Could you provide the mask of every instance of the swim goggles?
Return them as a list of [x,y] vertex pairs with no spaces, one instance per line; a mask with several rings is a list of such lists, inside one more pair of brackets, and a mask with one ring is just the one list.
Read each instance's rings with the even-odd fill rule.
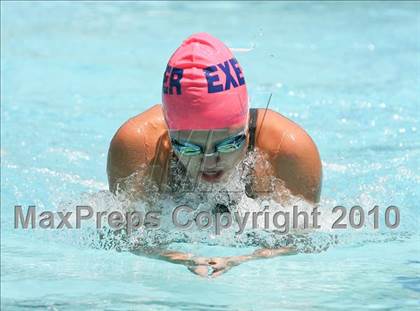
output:
[[[246,141],[246,135],[244,130],[236,135],[228,138],[224,140],[215,146],[215,152],[224,153],[228,153],[233,152],[239,149],[243,146]],[[190,143],[186,141],[179,141],[171,137],[172,146],[174,150],[182,155],[187,156],[194,156],[204,154],[203,150],[201,146]],[[204,155],[208,156],[214,154],[213,153]]]

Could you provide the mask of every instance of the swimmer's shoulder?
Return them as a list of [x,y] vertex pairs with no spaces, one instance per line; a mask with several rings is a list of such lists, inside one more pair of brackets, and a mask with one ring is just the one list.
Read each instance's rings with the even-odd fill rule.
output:
[[170,145],[167,132],[166,125],[164,120],[162,108],[160,104],[156,104],[145,111],[125,121],[116,132],[111,141],[108,153],[108,163],[107,167],[108,175],[118,175],[118,177],[128,176],[140,167],[145,165],[149,165],[155,162],[159,153],[164,155],[166,151],[170,150]]
[[143,149],[145,144],[152,144],[157,143],[160,137],[167,135],[167,130],[163,115],[162,107],[160,104],[156,104],[145,111],[125,121],[117,131],[114,136],[111,142],[115,141],[125,142],[126,148],[133,149]]
[[320,197],[322,178],[322,166],[319,153],[316,144],[305,130],[293,121],[274,111],[268,110],[264,117],[265,109],[259,109],[258,114],[256,136],[257,137],[256,146],[267,154],[277,176],[284,181],[286,186],[293,194],[302,196],[306,199],[312,202],[318,202]]
[[299,152],[304,150],[307,152],[318,152],[315,144],[309,135],[301,126],[279,113],[270,109],[259,108],[258,111],[257,127],[256,132],[256,146],[268,153],[272,155],[279,154]]
[[162,106],[159,104],[155,104],[155,105],[133,117],[130,118],[125,122],[122,125],[118,130],[116,134],[133,135],[142,135],[141,131],[146,131],[153,127],[157,131],[162,132],[166,130],[163,113]]

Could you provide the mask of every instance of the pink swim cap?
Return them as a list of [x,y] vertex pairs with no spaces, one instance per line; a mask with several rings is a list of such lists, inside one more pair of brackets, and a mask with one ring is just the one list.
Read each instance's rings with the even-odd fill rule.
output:
[[230,50],[221,41],[206,33],[198,33],[187,38],[171,57],[164,74],[162,96],[164,116],[169,129],[178,130],[199,130],[218,129],[236,127],[245,127],[248,119],[248,100],[247,91],[242,69]]

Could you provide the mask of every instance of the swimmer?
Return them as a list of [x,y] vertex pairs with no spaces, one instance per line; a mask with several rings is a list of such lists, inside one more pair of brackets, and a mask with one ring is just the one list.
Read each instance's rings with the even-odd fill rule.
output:
[[[148,200],[151,195],[142,182],[148,177],[161,189],[175,187],[174,182],[180,171],[174,171],[172,163],[176,163],[189,180],[211,183],[221,183],[227,181],[234,170],[249,152],[255,151],[263,155],[270,167],[256,164],[252,171],[251,182],[246,188],[246,195],[256,199],[265,194],[254,189],[264,188],[264,178],[268,175],[282,181],[282,185],[294,196],[299,196],[308,202],[317,203],[320,197],[322,177],[322,167],[317,147],[309,135],[298,125],[277,112],[266,108],[256,109],[249,109],[247,88],[243,71],[233,54],[221,41],[206,33],[197,33],[186,39],[170,58],[163,76],[162,102],[131,118],[120,127],[112,139],[109,147],[107,169],[110,192],[124,192],[133,197]],[[294,249],[282,248],[280,249],[260,249],[249,255],[230,257],[205,258],[168,250],[142,250],[143,254],[185,265],[193,272],[206,277],[210,268],[212,278],[227,271],[232,267],[252,259],[267,258],[294,253]],[[280,191],[272,194],[272,198],[280,202],[285,198]]]

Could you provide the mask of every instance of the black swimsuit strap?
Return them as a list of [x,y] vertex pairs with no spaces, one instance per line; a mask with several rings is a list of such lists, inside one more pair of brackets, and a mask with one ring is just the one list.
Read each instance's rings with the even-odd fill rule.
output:
[[256,128],[258,113],[258,109],[254,108],[251,108],[249,112],[250,115],[249,120],[249,138],[248,151],[253,151],[255,146],[255,138]]
[[[249,141],[248,148],[247,152],[251,152],[254,151],[255,145],[255,141],[256,137],[255,137],[257,122],[258,113],[258,109],[252,108],[251,108],[249,112],[250,113],[249,122]],[[252,162],[248,168],[247,176],[247,180],[245,184],[245,191],[247,196],[251,198],[255,198],[256,196],[252,188],[253,182],[253,177],[254,165]]]

